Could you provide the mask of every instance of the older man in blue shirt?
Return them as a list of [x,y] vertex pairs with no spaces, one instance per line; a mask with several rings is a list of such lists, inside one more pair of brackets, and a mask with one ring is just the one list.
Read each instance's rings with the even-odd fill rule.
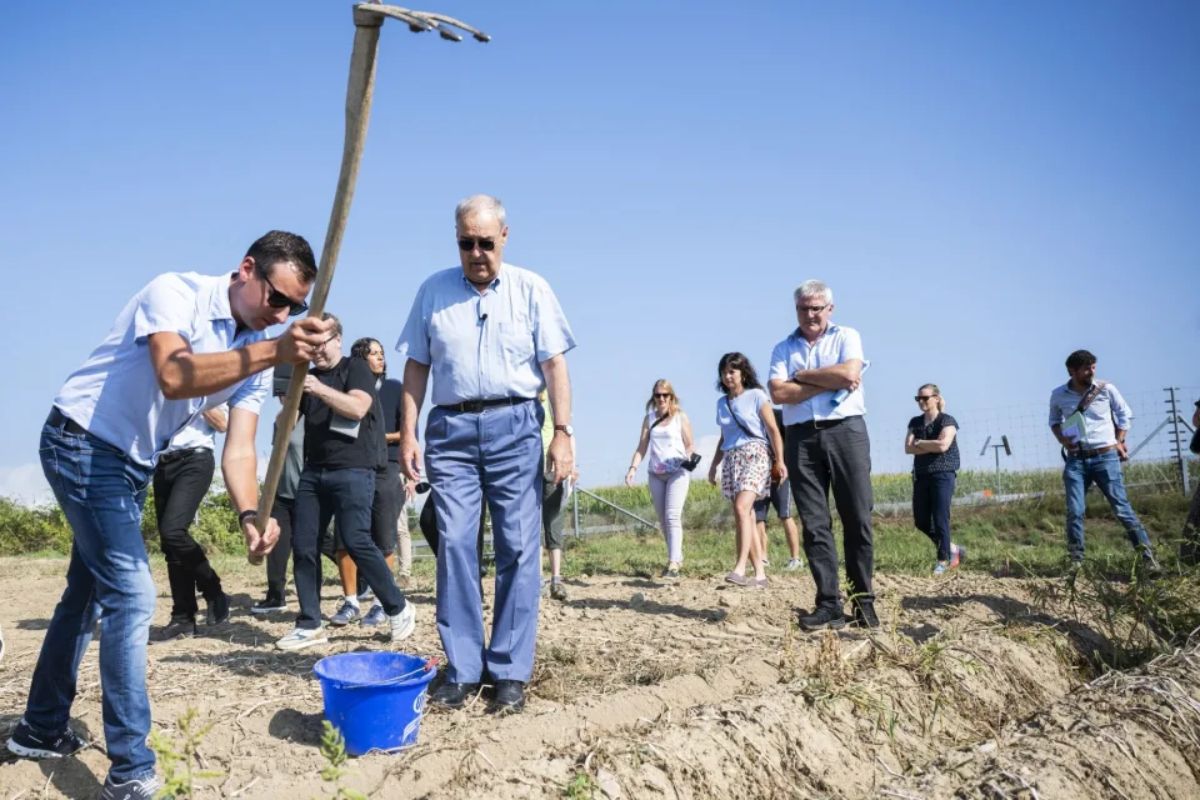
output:
[[[542,408],[536,399],[541,388],[547,387],[556,427],[547,455],[546,479],[562,482],[573,470],[570,384],[565,355],[576,343],[555,294],[541,276],[502,261],[508,232],[503,205],[494,197],[476,194],[457,205],[455,219],[461,266],[437,272],[421,285],[396,348],[405,361],[400,464],[411,482],[421,479],[422,457],[417,442],[417,420],[431,374],[433,408],[427,420],[424,460],[432,486],[440,541],[437,568],[437,625],[449,663],[443,685],[432,695],[436,704],[460,708],[488,675],[494,683],[493,711],[514,712],[524,707],[524,687],[533,670],[540,587],[540,542],[543,487]],[[492,513],[496,564],[494,620],[490,639],[485,647],[476,538],[483,500]]]
[[1067,507],[1066,528],[1068,555],[1073,568],[1077,568],[1084,559],[1084,519],[1086,491],[1093,482],[1098,486],[1127,532],[1130,543],[1141,556],[1144,569],[1152,576],[1160,572],[1148,535],[1130,504],[1125,491],[1121,462],[1127,458],[1125,440],[1132,421],[1132,411],[1113,383],[1096,380],[1096,357],[1087,350],[1078,350],[1067,356],[1066,365],[1070,380],[1050,393],[1049,427],[1064,449],[1065,461],[1063,476]]
[[255,435],[259,411],[268,390],[273,364],[306,361],[327,337],[327,324],[310,318],[298,322],[277,339],[266,339],[264,329],[302,311],[317,269],[310,246],[300,236],[273,230],[255,242],[232,274],[166,273],[155,278],[127,303],[104,340],[59,391],[41,433],[40,450],[44,473],[74,533],[65,591],[51,618],[35,670],[25,712],[6,746],[19,757],[57,759],[87,746],[68,726],[79,665],[98,619],[101,632],[99,663],[105,738],[111,766],[100,800],[156,797],[155,755],[147,746],[151,715],[146,683],[146,647],[156,594],[141,532],[142,505],[157,461],[175,435],[210,409],[228,403],[230,411],[221,468],[251,554],[269,553],[279,532],[274,520],[261,528],[256,518],[257,494]]
[[798,620],[807,631],[845,626],[839,589],[838,558],[827,500],[831,488],[843,526],[846,569],[851,585],[855,624],[878,627],[872,594],[873,542],[871,519],[873,496],[870,475],[870,450],[861,377],[867,364],[858,331],[832,323],[833,292],[823,281],[808,280],[793,292],[799,326],[773,349],[770,363],[769,387],[773,401],[782,404],[785,427],[785,460],[803,531],[803,543],[817,590],[815,609]]

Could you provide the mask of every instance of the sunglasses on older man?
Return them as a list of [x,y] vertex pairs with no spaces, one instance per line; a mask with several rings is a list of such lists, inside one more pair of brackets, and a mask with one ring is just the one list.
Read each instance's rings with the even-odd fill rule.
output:
[[306,301],[296,301],[279,291],[273,284],[263,269],[256,262],[255,269],[258,274],[267,284],[269,291],[267,302],[270,307],[278,309],[289,308],[289,316],[294,317],[306,312],[309,307]]
[[495,249],[496,243],[494,239],[488,238],[478,238],[464,237],[458,239],[458,245],[462,251],[467,252],[473,251],[477,245],[479,249],[486,252],[490,252]]

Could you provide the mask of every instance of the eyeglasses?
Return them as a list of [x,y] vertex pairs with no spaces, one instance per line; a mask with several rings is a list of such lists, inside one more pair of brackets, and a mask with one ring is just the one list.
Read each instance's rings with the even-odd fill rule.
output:
[[797,311],[812,313],[819,313],[825,310],[829,307],[829,304],[818,306],[797,306]]
[[918,402],[928,401],[934,399],[937,395],[929,395],[925,396],[919,395],[913,398]]
[[653,393],[653,399],[669,399],[672,395],[669,393]]
[[488,238],[476,238],[464,237],[458,239],[458,245],[463,252],[472,252],[477,245],[481,251],[490,252],[495,249],[496,243],[494,239]]
[[288,308],[290,317],[298,316],[308,310],[309,306],[306,301],[296,301],[279,291],[270,280],[265,271],[256,262],[255,267],[256,272],[266,283],[269,289],[267,300],[269,306],[277,309]]

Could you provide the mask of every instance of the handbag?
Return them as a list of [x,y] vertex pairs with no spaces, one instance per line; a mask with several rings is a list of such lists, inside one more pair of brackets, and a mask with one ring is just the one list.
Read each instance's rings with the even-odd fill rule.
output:
[[[701,458],[699,454],[695,453],[689,458],[672,458],[660,463],[666,468],[662,471],[653,473],[661,477],[665,477],[676,474],[681,468],[688,471],[693,471],[698,464]],[[665,421],[667,417],[657,417],[654,422],[649,425],[647,432],[651,431],[661,423]]]
[[727,394],[725,398],[731,417],[743,432],[752,439],[761,439],[765,442],[771,461],[770,471],[771,483],[773,488],[779,485],[783,479],[783,473],[776,464],[776,457],[773,446],[769,438],[760,437],[751,432],[745,424],[740,419],[732,407],[730,399]]

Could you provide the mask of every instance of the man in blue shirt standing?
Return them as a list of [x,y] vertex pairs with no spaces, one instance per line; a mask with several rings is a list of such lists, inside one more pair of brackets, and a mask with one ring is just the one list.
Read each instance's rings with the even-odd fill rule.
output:
[[846,569],[851,586],[855,623],[867,627],[879,627],[872,594],[873,542],[871,515],[873,496],[870,474],[870,450],[861,377],[866,364],[858,331],[832,323],[833,291],[823,281],[807,280],[793,293],[799,327],[775,346],[770,360],[769,385],[772,401],[782,404],[785,427],[785,462],[802,524],[804,547],[817,590],[816,609],[798,620],[807,631],[845,626],[838,577],[838,560],[827,499],[831,488],[843,526]]
[[[486,674],[494,681],[493,711],[517,712],[524,707],[524,685],[532,675],[540,589],[541,508],[543,493],[542,408],[535,398],[546,386],[556,426],[546,454],[554,481],[559,483],[573,472],[570,384],[565,355],[576,343],[553,291],[541,276],[502,261],[508,233],[504,208],[497,198],[478,194],[459,203],[454,214],[461,266],[435,273],[421,285],[396,348],[404,359],[401,464],[409,481],[421,480],[422,460],[415,428],[431,374],[433,407],[427,421],[424,459],[432,486],[440,541],[437,565],[437,625],[449,663],[444,682],[431,699],[444,707],[459,708],[477,691]],[[491,638],[485,647],[476,540],[483,500],[492,512],[496,568],[496,594]]]
[[1098,486],[1127,532],[1130,543],[1140,555],[1147,574],[1154,578],[1160,572],[1148,535],[1129,503],[1124,485],[1121,462],[1127,459],[1126,437],[1132,421],[1132,410],[1113,384],[1095,379],[1097,358],[1087,350],[1078,350],[1067,356],[1066,367],[1070,378],[1067,383],[1054,389],[1050,398],[1049,424],[1052,431],[1064,449],[1065,459],[1063,478],[1067,506],[1066,525],[1068,555],[1073,569],[1081,566],[1084,556],[1084,519],[1086,491],[1093,482]]
[[263,330],[302,312],[317,268],[309,244],[294,234],[273,230],[255,242],[232,274],[165,273],[154,279],[127,303],[104,340],[59,391],[41,433],[40,450],[44,473],[74,533],[66,588],[49,624],[34,674],[24,714],[7,745],[16,756],[57,759],[87,746],[68,726],[79,665],[98,619],[101,632],[99,661],[106,746],[111,765],[100,799],[151,798],[158,791],[154,754],[146,745],[152,719],[146,683],[146,646],[156,593],[141,532],[142,505],[158,458],[175,435],[209,409],[228,403],[230,409],[221,469],[251,554],[269,553],[279,533],[274,520],[261,529],[256,517],[257,487],[254,436],[274,364],[307,361],[327,335],[328,324],[312,319],[299,320],[277,339],[267,339]]

